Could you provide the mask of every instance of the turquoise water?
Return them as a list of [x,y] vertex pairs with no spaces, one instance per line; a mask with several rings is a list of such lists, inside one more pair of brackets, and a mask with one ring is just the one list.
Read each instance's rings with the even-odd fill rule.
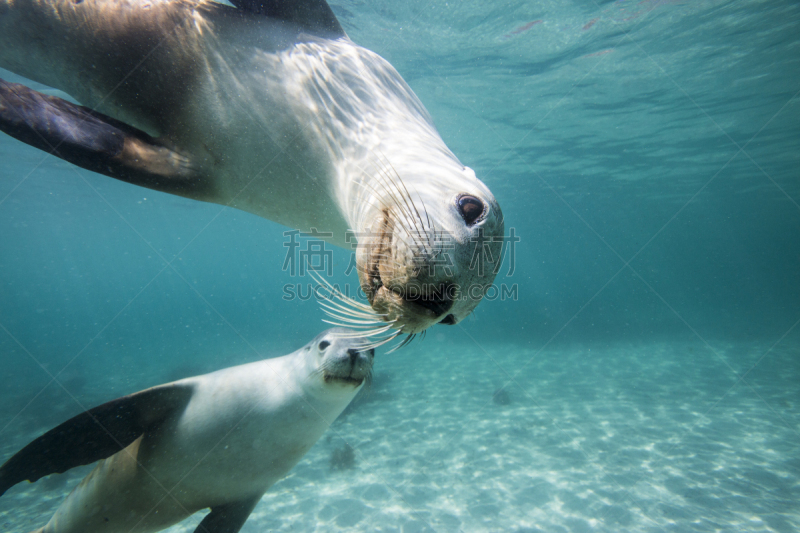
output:
[[[426,338],[392,354],[377,353],[373,390],[341,418],[290,475],[267,493],[242,531],[310,531],[800,531],[800,90],[800,6],[790,2],[530,2],[332,2],[349,37],[390,60],[425,103],[449,147],[491,187],[521,241],[496,282],[518,287],[518,298],[483,302],[461,326],[432,328]],[[282,286],[295,280],[283,271],[285,228],[248,214],[140,189],[72,167],[5,137],[0,138],[0,346],[0,459],[8,457],[41,432],[88,407],[149,386],[255,359],[290,353],[325,328],[314,301],[284,301]],[[25,532],[42,524],[87,470],[82,470],[14,488],[0,500],[0,531]],[[343,469],[332,466],[331,455],[347,443],[355,452],[354,465]],[[336,250],[332,265],[340,281],[350,257]],[[169,531],[192,531],[200,515]]]

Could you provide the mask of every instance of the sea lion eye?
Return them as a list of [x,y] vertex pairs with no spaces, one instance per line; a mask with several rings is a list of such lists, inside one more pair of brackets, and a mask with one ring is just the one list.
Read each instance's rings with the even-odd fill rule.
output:
[[328,341],[322,341],[318,346],[319,350],[322,351],[326,349],[330,344],[330,342]]
[[467,225],[473,225],[480,217],[484,211],[484,204],[476,197],[469,195],[463,195],[457,201],[458,211]]

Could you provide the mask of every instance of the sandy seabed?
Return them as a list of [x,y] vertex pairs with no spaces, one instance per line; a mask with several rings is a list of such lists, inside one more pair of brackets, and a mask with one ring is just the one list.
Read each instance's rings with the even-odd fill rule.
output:
[[[455,345],[432,341],[391,354],[377,355],[373,388],[346,411],[293,471],[265,495],[242,530],[246,533],[269,531],[435,531],[584,532],[716,531],[789,532],[800,531],[800,349],[794,345],[778,347],[716,343],[713,347],[700,343],[552,347],[539,351],[512,345]],[[0,532],[25,533],[44,524],[66,494],[90,469],[86,467],[13,488],[0,501]],[[192,532],[204,515],[199,513],[166,532]],[[15,435],[15,449],[4,435],[3,453],[12,453],[37,434]]]

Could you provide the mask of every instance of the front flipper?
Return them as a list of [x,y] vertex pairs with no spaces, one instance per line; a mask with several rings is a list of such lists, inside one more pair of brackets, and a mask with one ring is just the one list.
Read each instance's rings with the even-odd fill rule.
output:
[[83,168],[133,184],[169,193],[201,199],[205,196],[208,180],[204,180],[188,158],[139,130],[105,115],[56,97],[42,94],[23,85],[10,83],[0,79],[0,130],[21,141]]
[[193,533],[238,533],[261,498],[261,494],[253,499],[216,506],[212,508],[210,513],[204,517]]
[[26,480],[33,482],[48,474],[61,473],[74,467],[89,464],[108,457],[125,448],[141,435],[154,429],[172,414],[182,412],[193,394],[194,387],[190,384],[176,383],[155,387],[114,400],[82,413],[56,427],[30,443],[0,467],[0,496],[19,482]]

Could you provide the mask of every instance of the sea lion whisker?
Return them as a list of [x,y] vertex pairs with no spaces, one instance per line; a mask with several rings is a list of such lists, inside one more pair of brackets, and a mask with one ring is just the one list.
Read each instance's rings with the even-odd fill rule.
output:
[[348,320],[358,324],[382,324],[383,322],[373,317],[369,317],[354,313],[346,309],[338,309],[327,307],[320,302],[320,305],[324,313],[335,318],[347,318]]
[[380,335],[386,332],[390,329],[391,329],[391,326],[388,326],[381,328],[371,332],[367,331],[368,332],[359,332],[361,336],[366,338],[369,337]]
[[[322,297],[322,301],[326,302],[330,305],[334,306],[351,308],[355,311],[367,316],[374,317],[383,316],[370,309],[365,309],[361,307],[362,304],[343,294],[339,293],[333,289],[323,285],[319,285],[320,290],[317,294]],[[322,291],[327,291],[325,294],[321,294]]]
[[374,327],[377,325],[384,323],[379,321],[373,320],[364,320],[337,313],[327,310],[322,310],[325,314],[332,318],[346,322],[350,324],[362,325],[358,327]]
[[325,307],[328,309],[341,311],[355,317],[359,317],[371,320],[377,320],[386,315],[382,315],[374,312],[371,313],[365,309],[355,306],[358,302],[350,301],[332,294],[327,295],[324,299],[319,301],[320,306]]
[[[392,202],[393,205],[387,205],[385,204],[379,207],[391,209],[393,207],[397,207],[404,216],[399,217],[394,221],[399,224],[414,241],[417,246],[422,247],[421,243],[415,239],[414,232],[407,225],[410,221],[413,225],[415,222],[412,213],[407,205],[403,205],[398,201],[396,193],[389,188],[386,184],[387,179],[391,183],[390,177],[376,167],[378,182],[386,194]],[[360,184],[365,187],[369,187],[377,197],[384,197],[371,184],[363,183]],[[407,246],[408,242],[401,238]],[[367,173],[362,169],[365,174]]]
[[[369,306],[356,301],[349,297],[343,294],[329,282],[313,270],[309,270],[309,275],[324,289],[328,292],[325,302],[321,301],[319,303],[323,309],[340,312],[355,318],[362,318],[377,323],[381,323],[385,322],[380,318],[386,316],[377,313]],[[340,316],[334,315],[335,318],[341,318]]]
[[[381,198],[381,195],[378,190],[375,189],[371,183],[362,181],[357,182],[358,187],[368,188],[371,193],[377,198]],[[377,200],[382,203],[376,203],[371,199],[366,201],[367,204],[379,210],[382,210],[386,208],[391,208],[391,206],[386,204],[381,200]],[[371,175],[361,168],[363,174],[367,176]]]
[[350,316],[376,321],[379,321],[379,317],[386,316],[385,314],[367,313],[357,309],[354,309],[343,304],[330,299],[323,301],[319,301],[319,304],[323,307],[332,311],[346,313]]
[[[393,257],[382,254],[374,254],[372,257],[374,261],[375,258],[384,259],[381,264],[384,266],[391,266],[398,270],[402,270],[407,265]],[[370,267],[369,263],[357,260],[356,262],[356,266],[361,274],[368,275],[370,272]]]
[[[334,319],[351,324],[369,325],[369,327],[373,327],[388,323],[380,318],[388,315],[373,313],[369,314],[356,309],[351,309],[328,299],[326,303],[322,301],[318,302],[323,309],[323,312]],[[358,303],[349,299],[341,301],[351,305]],[[395,321],[391,320],[386,327],[392,327]],[[333,324],[334,323],[326,320],[326,322]],[[335,324],[337,325],[344,326],[344,324]]]
[[386,314],[371,313],[359,307],[353,307],[356,302],[352,302],[345,300],[339,300],[328,297],[318,300],[318,303],[323,307],[332,311],[344,313],[355,318],[359,318],[378,321],[385,320]]
[[[381,169],[377,167],[374,169],[376,173],[369,173],[363,168],[360,169],[363,175],[368,176],[376,176],[382,179],[377,180],[384,192],[388,196],[394,206],[401,207],[398,202],[395,193],[387,187],[386,182],[387,177]],[[369,187],[372,193],[379,199],[383,197],[377,189],[373,186],[371,182],[366,182],[362,181],[357,184],[363,187]],[[382,204],[377,206],[372,204],[374,207],[385,208],[391,208],[393,205]],[[406,213],[405,214],[410,215],[410,213]],[[403,221],[401,218],[401,224]]]
[[375,320],[366,320],[358,319],[358,317],[352,317],[342,313],[334,313],[323,309],[323,311],[328,318],[349,323],[354,327],[357,325],[367,327],[373,327],[385,325],[386,322]]
[[[309,271],[309,275],[322,286],[329,291],[329,294],[340,301],[345,302],[349,305],[370,315],[375,317],[384,316],[377,313],[369,306],[356,301],[349,297],[343,294],[331,284],[314,271]],[[330,297],[327,301],[331,301]]]
[[[378,168],[374,161],[371,162],[376,167],[377,175],[380,179],[378,181],[386,193],[395,205],[403,211],[406,216],[398,219],[412,238],[415,238],[411,230],[406,224],[410,222],[419,233],[423,233],[417,225],[413,212],[401,189],[397,185],[396,181],[389,172],[387,168]],[[423,247],[420,242],[415,239],[415,242],[418,246]],[[394,191],[386,184],[394,186]]]
[[346,311],[340,311],[325,309],[323,309],[323,312],[330,317],[339,320],[345,320],[352,323],[357,324],[370,324],[374,325],[383,324],[384,322],[374,319],[370,318],[368,319],[362,318],[357,315],[348,314]]
[[416,245],[427,253],[427,248],[421,239],[424,235],[427,241],[427,232],[423,223],[422,228],[418,222],[419,217],[415,217],[416,208],[411,198],[405,195],[401,189],[396,185],[395,181],[392,177],[387,175],[385,179],[389,180],[395,187],[399,195],[399,200],[394,196],[395,203],[405,212],[406,216],[400,219],[403,221],[402,226],[415,242]]
[[[382,322],[378,324],[371,326],[373,333],[379,330],[387,330],[392,328],[395,320],[388,323]],[[356,337],[359,336],[364,336],[364,332],[362,331],[355,332],[355,328],[351,326],[341,326],[347,329],[353,330],[351,337],[352,336]],[[344,333],[343,335],[347,336],[349,333]]]
[[370,317],[364,317],[355,313],[351,313],[346,310],[334,310],[326,308],[322,308],[323,312],[330,317],[339,320],[344,320],[356,324],[364,324],[381,325],[386,323],[384,321]]
[[[326,319],[322,319],[322,322],[333,325],[333,326],[344,327],[351,329],[368,330],[374,329],[377,325],[355,325],[348,323],[338,322]],[[359,335],[363,334],[363,331],[359,331]]]
[[[402,198],[402,191],[397,186],[389,172],[386,166],[382,167],[378,166],[375,160],[371,161],[371,162],[375,168],[376,174],[380,179],[379,183],[389,197],[395,205],[408,209],[408,205],[401,206],[398,198]],[[411,218],[412,213],[409,209],[405,214]],[[378,160],[379,164],[382,161]],[[397,196],[399,192],[400,197]]]
[[[337,334],[343,338],[364,338],[381,334],[387,331],[392,328],[391,324],[383,327],[376,328],[372,331],[362,331],[354,332],[351,334]],[[350,326],[341,326],[346,328],[350,329]]]
[[383,339],[374,343],[371,344],[365,347],[365,349],[376,349],[382,346],[391,341],[394,337],[390,337],[392,338]]
[[312,376],[317,376],[323,374],[328,369],[328,365],[324,364],[323,364],[318,367],[318,368],[314,369],[311,373]]
[[386,352],[388,355],[388,353],[392,353],[396,351],[410,343],[416,336],[416,334],[408,334],[405,339]]
[[[424,222],[414,201],[408,189],[399,174],[388,159],[386,162],[391,169],[394,174],[397,183],[402,186],[402,187],[405,192],[406,197],[410,203],[413,208],[422,227],[426,229],[430,228],[430,224],[426,227]],[[424,202],[420,199],[420,204],[421,202],[424,208]],[[426,232],[426,236],[428,236]]]
[[[425,203],[420,199],[426,214],[427,225],[422,218],[410,192],[399,174],[389,160],[381,154],[385,163],[388,168],[385,171],[385,176],[394,186],[399,193],[406,207],[407,212],[415,228],[419,233],[419,235],[424,235],[427,241],[428,246],[432,247],[430,236],[427,230],[433,228],[430,222],[430,218],[425,207]],[[426,253],[431,253],[426,249]],[[413,215],[416,214],[416,219]]]
[[363,394],[365,398],[371,396],[372,391],[373,372],[371,368],[364,378],[364,385],[362,389],[366,391]]
[[399,329],[393,333],[382,339],[377,340],[367,345],[365,349],[374,349],[380,347],[396,338],[403,333]]

